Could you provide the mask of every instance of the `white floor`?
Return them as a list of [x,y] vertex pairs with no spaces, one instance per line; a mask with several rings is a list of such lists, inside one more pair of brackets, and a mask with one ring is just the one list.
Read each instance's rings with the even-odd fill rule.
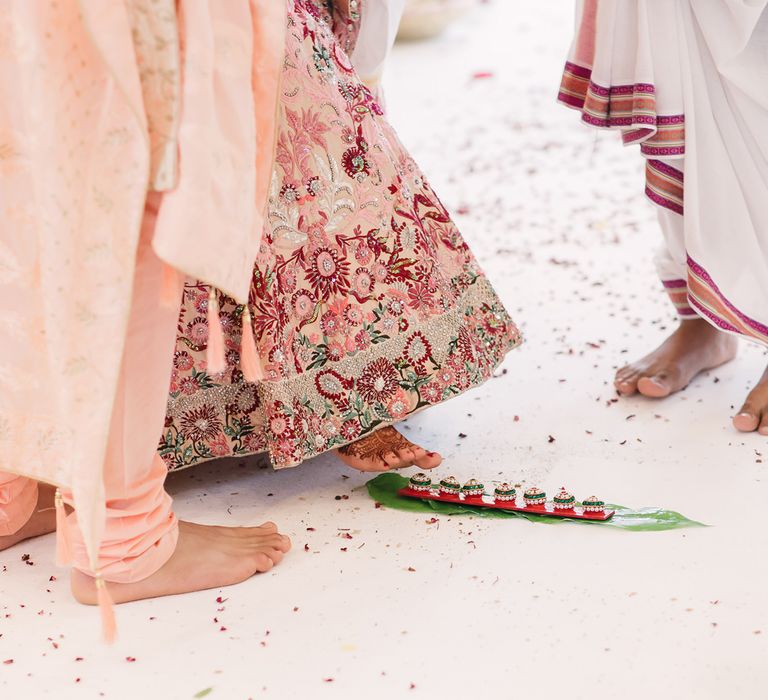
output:
[[276,571],[230,589],[124,606],[118,610],[121,640],[109,649],[98,642],[98,614],[71,601],[65,573],[55,569],[50,536],[0,556],[0,698],[179,698],[242,699],[345,698],[572,697],[755,699],[768,697],[768,607],[766,438],[734,433],[729,419],[767,361],[762,349],[745,346],[736,362],[697,380],[688,390],[664,403],[638,399],[615,402],[610,380],[616,365],[654,346],[675,321],[653,275],[651,253],[658,240],[653,211],[642,197],[642,169],[637,152],[623,150],[612,135],[599,139],[553,101],[572,22],[572,0],[523,3],[492,0],[437,42],[397,47],[388,74],[390,115],[459,222],[527,337],[527,344],[508,359],[503,375],[471,394],[411,420],[410,434],[445,453],[444,475],[535,481],[551,490],[565,484],[582,497],[595,492],[614,503],[671,507],[712,527],[659,533],[637,533],[573,525],[441,518],[433,525],[422,515],[376,509],[362,487],[367,477],[341,468],[330,456],[279,474],[253,463],[205,466],[173,476],[169,484],[181,516],[209,522],[247,524],[273,518],[293,537],[294,551]]

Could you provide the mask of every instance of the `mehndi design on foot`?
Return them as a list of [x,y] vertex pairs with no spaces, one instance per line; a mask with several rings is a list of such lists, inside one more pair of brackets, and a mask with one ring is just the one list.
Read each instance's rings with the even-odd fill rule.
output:
[[390,453],[409,448],[413,446],[408,440],[392,427],[385,427],[365,437],[339,449],[340,453],[365,460],[380,459],[384,462],[384,456]]
[[384,471],[409,467],[415,465],[425,469],[433,469],[441,463],[441,458],[438,454],[429,452],[409,440],[393,427],[387,426],[376,431],[350,444],[338,449],[338,455],[349,466],[362,471]]

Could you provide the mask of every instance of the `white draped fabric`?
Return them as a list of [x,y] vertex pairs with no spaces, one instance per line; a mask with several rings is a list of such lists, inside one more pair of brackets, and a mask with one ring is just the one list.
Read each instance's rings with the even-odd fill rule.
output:
[[648,195],[655,203],[683,215],[681,248],[685,251],[684,269],[679,272],[687,284],[688,302],[697,313],[724,330],[768,343],[768,10],[768,0],[582,0],[579,10],[579,25],[561,90],[560,101],[582,110],[582,121],[593,126],[621,129],[626,144],[637,143],[648,160]]

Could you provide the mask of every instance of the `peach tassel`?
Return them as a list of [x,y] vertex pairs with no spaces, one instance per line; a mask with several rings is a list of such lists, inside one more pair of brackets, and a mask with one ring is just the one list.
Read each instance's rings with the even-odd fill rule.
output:
[[246,305],[242,314],[242,335],[240,355],[241,368],[246,382],[252,382],[263,381],[265,377],[256,345],[252,327],[252,322],[250,312],[248,306]]
[[208,326],[207,366],[209,374],[218,374],[222,373],[226,370],[227,366],[224,347],[224,336],[220,318],[218,301],[215,289],[211,287],[209,294],[207,314]]
[[67,522],[67,517],[62,494],[58,488],[55,493],[56,529],[56,561],[57,565],[63,567],[71,564],[73,557]]
[[102,632],[105,643],[113,643],[116,637],[116,623],[114,611],[114,603],[107,588],[107,585],[101,574],[97,572],[95,578],[95,583],[97,591],[97,598],[102,620]]

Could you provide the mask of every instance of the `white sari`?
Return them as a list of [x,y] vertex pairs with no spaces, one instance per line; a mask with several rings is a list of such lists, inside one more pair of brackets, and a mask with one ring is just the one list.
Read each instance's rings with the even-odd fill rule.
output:
[[683,217],[662,217],[669,245],[664,260],[663,281],[684,313],[697,314],[722,329],[768,344],[768,10],[768,0],[581,0],[578,27],[561,88],[559,101],[581,111],[583,121],[594,127],[620,129],[625,143],[638,144],[647,160],[647,194],[654,203]]

